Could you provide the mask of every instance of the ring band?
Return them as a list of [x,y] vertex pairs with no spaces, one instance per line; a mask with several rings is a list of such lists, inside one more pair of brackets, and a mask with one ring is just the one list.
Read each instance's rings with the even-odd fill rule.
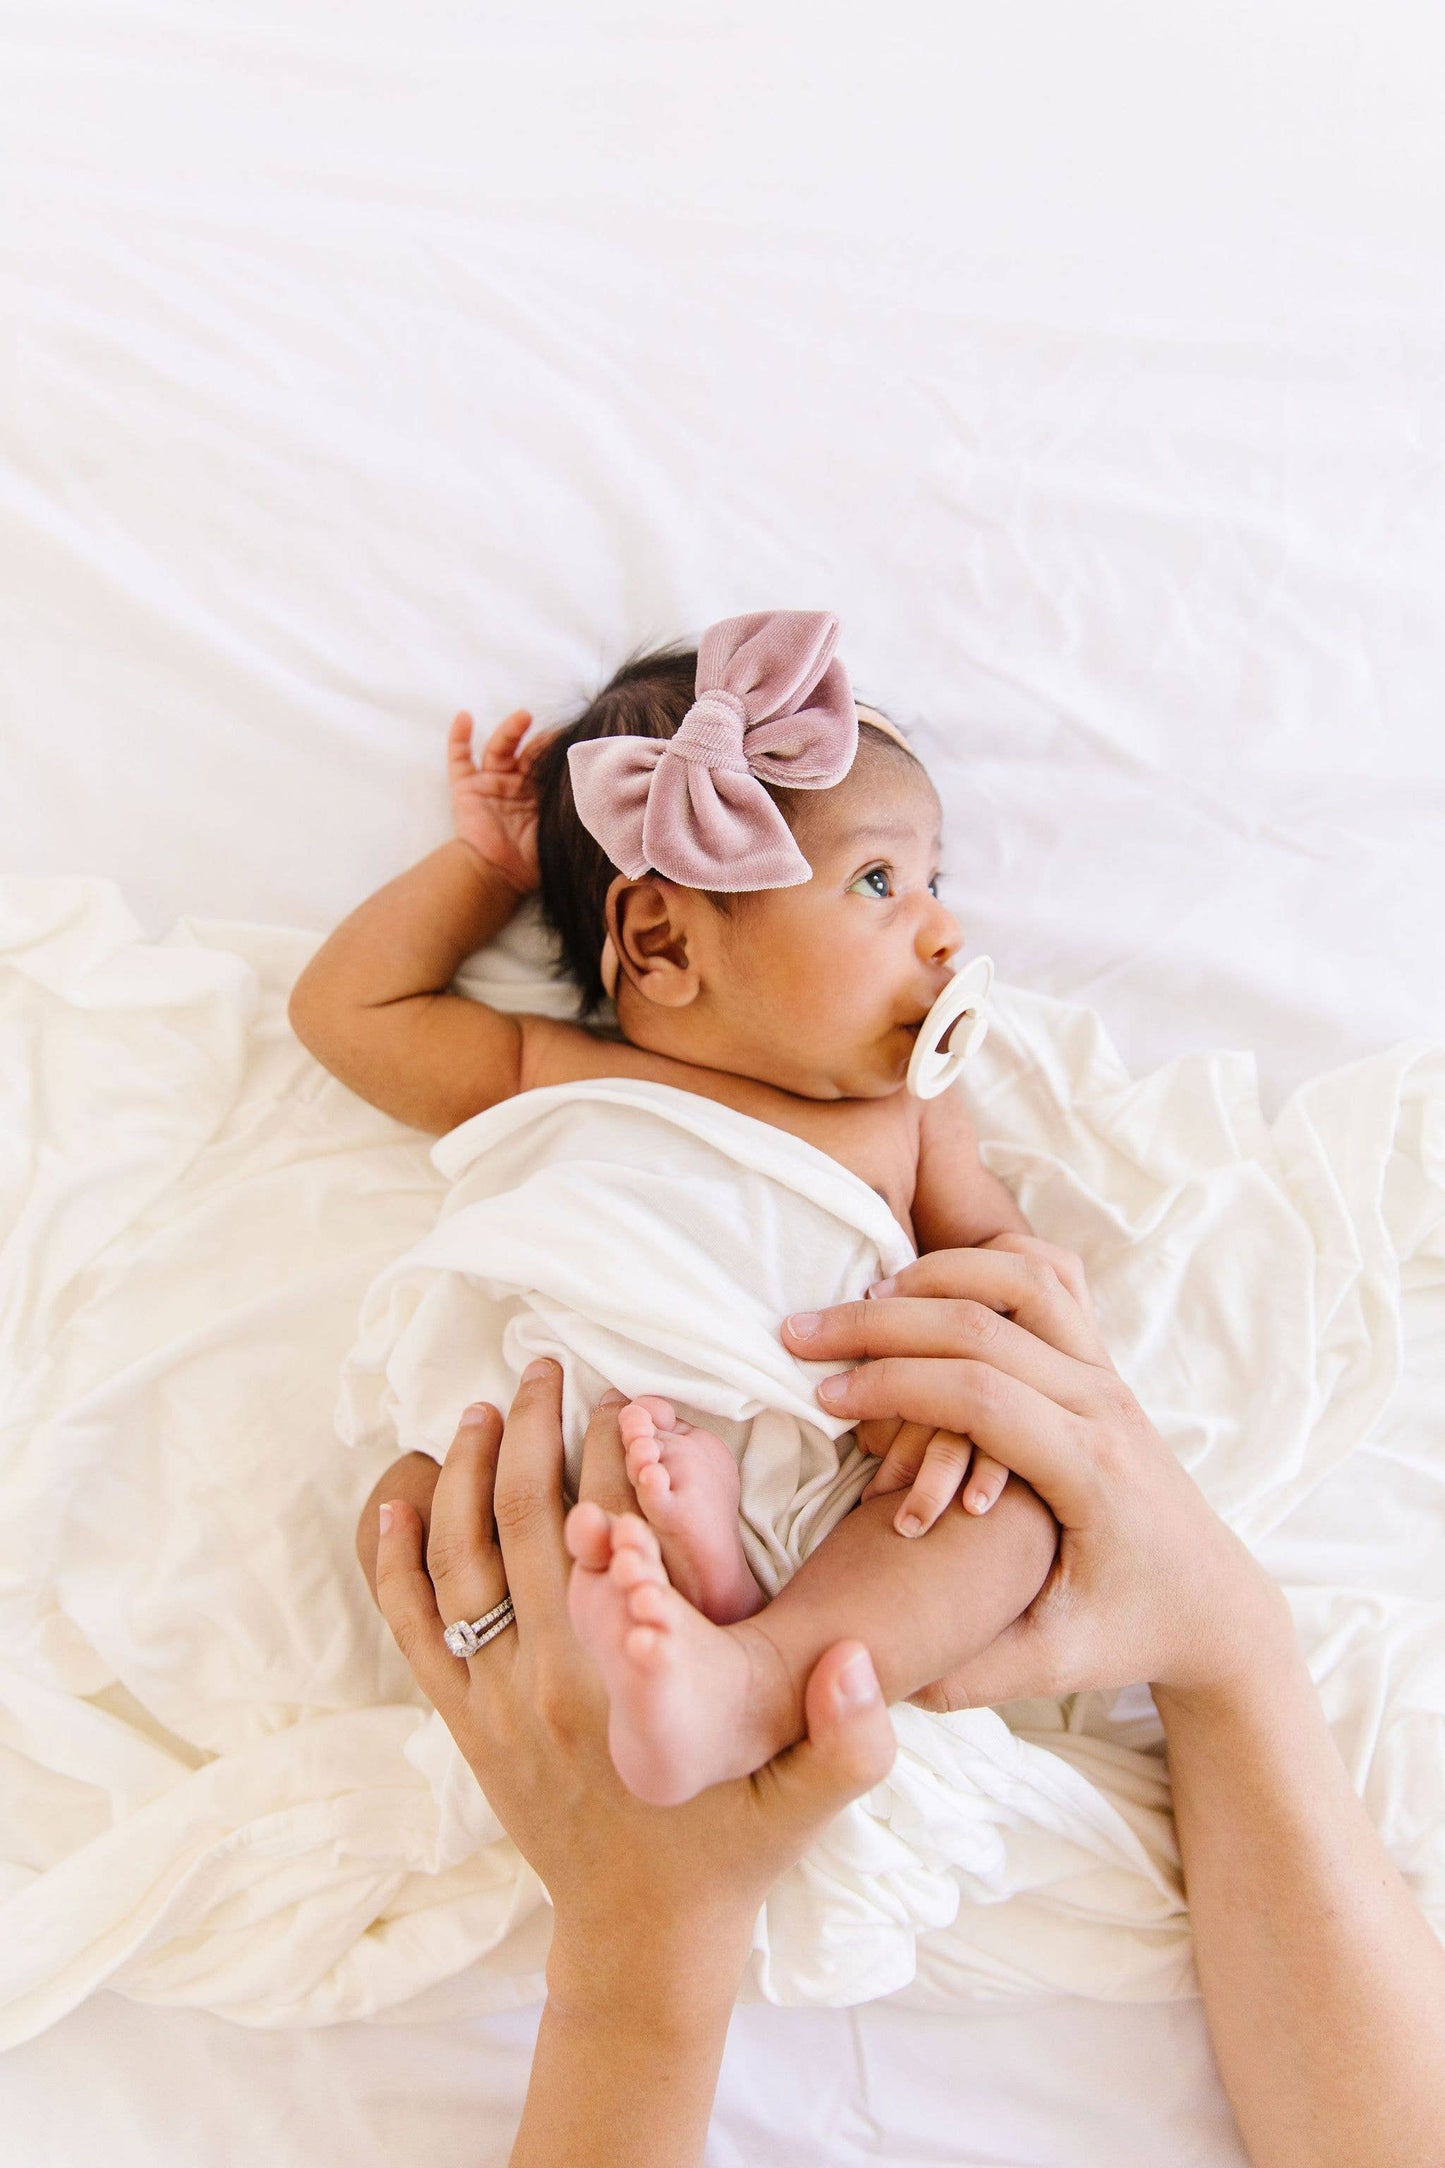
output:
[[444,1639],[448,1648],[455,1657],[468,1658],[515,1622],[515,1609],[509,1593],[490,1611],[476,1620],[455,1622],[444,1630]]

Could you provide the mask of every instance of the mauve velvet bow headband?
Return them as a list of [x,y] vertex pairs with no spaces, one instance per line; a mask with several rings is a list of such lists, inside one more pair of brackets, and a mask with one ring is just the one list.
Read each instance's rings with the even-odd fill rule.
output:
[[685,886],[714,891],[750,891],[805,883],[812,871],[762,782],[802,789],[825,789],[842,780],[852,766],[858,739],[857,714],[846,670],[834,654],[840,626],[828,613],[779,611],[738,616],[708,628],[699,644],[695,699],[674,737],[668,740],[623,736],[584,741],[568,751],[577,816],[622,873],[634,879],[651,869]]

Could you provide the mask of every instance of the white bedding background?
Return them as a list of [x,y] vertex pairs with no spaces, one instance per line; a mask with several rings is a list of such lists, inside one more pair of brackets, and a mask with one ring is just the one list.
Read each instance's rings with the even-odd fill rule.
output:
[[[635,642],[778,601],[837,608],[858,683],[919,728],[947,801],[951,896],[1008,981],[1093,1004],[1136,1073],[1187,1050],[1253,1049],[1269,1112],[1302,1079],[1402,1039],[1439,1040],[1445,1018],[1442,567],[1439,25],[1424,4],[1219,6],[1186,19],[1139,4],[828,8],[291,4],[6,5],[3,34],[0,416],[1,865],[23,873],[112,875],[154,935],[185,913],[319,929],[443,831],[439,736],[454,704],[559,712]],[[744,2013],[725,2070],[712,2161],[1239,2162],[1193,2006],[1102,2013],[1059,2004],[965,2020],[894,2011]],[[526,2018],[257,2037],[208,2018],[100,2000],[0,2063],[0,2096],[22,2161],[219,2162],[259,2126],[277,2162],[502,2160],[525,2069]],[[1296,1585],[1428,1588],[1441,1549],[1427,1456],[1439,1410],[1404,1404],[1397,1425],[1302,1504],[1265,1554]],[[299,1413],[281,1397],[255,1413],[280,1438]]]

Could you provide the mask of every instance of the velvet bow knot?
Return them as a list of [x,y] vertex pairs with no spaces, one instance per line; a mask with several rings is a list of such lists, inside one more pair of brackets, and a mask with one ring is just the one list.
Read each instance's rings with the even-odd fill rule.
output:
[[839,624],[829,613],[780,611],[743,615],[709,627],[699,644],[695,700],[675,735],[667,741],[628,735],[585,741],[570,748],[568,757],[577,815],[617,868],[630,879],[652,869],[679,884],[704,890],[741,892],[806,883],[812,871],[764,783],[796,789],[830,788],[848,773],[857,750],[857,715],[846,670],[835,654]]

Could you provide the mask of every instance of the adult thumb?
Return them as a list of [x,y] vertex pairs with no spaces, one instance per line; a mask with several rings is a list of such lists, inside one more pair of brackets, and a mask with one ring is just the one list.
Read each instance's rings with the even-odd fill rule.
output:
[[818,1658],[805,1688],[806,1737],[772,1763],[775,1795],[800,1828],[821,1827],[847,1804],[883,1780],[893,1763],[897,1743],[867,1646],[855,1641],[837,1643]]

